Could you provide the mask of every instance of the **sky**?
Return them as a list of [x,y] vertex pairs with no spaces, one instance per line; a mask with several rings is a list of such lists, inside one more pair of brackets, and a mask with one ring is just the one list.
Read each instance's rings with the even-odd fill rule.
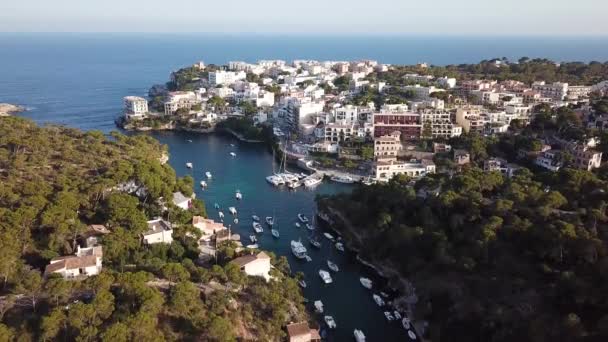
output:
[[0,0],[0,32],[180,32],[288,34],[355,34],[444,35],[511,36],[608,36],[608,0],[510,0],[502,1],[480,0],[433,0],[429,1],[411,0],[308,0],[301,1],[283,0],[228,0],[222,1],[192,0]]

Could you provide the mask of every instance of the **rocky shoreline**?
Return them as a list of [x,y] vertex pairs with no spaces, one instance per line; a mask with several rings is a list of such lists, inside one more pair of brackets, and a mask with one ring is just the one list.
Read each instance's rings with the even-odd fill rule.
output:
[[27,109],[24,107],[7,103],[0,103],[0,116],[8,116],[17,113],[25,111]]

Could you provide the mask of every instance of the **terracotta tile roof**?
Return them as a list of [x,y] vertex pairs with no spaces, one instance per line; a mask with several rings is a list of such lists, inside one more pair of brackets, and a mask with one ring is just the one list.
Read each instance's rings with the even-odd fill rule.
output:
[[309,335],[311,331],[307,322],[301,322],[299,323],[294,323],[287,325],[287,331],[289,336],[293,338],[294,337],[300,336]]
[[257,259],[256,256],[252,255],[247,255],[236,258],[231,262],[233,262],[241,267],[242,267]]
[[51,264],[47,265],[45,269],[45,274],[47,274],[55,272],[65,268],[66,270],[83,268],[88,267],[96,266],[97,262],[97,256],[93,255],[87,255],[82,257],[72,256],[55,258],[51,260]]

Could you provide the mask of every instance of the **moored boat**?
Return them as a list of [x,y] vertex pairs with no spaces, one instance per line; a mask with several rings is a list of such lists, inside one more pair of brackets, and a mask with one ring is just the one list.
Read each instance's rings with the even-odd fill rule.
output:
[[377,294],[373,294],[373,299],[379,307],[380,306],[384,306],[385,304],[384,300],[378,295]]
[[261,221],[260,220],[260,218],[256,215],[252,215],[252,219],[257,222]]
[[321,242],[311,237],[310,239],[309,237],[309,241],[312,246],[316,248],[321,248],[322,245]]
[[263,229],[262,225],[257,222],[253,222],[252,226],[253,226],[254,231],[257,233],[263,233]]
[[258,242],[257,241],[257,239],[255,235],[250,235],[249,237],[251,242],[254,243]]
[[239,191],[241,190],[236,190],[235,194],[235,198],[238,200],[241,200],[242,198],[243,197],[241,192]]
[[298,280],[298,285],[299,283],[300,287],[305,288],[307,287],[307,285],[305,281],[304,280],[300,280],[299,282]]
[[335,272],[338,272],[339,270],[339,266],[338,268],[337,264],[333,263],[332,261],[328,260],[327,263],[329,269]]
[[387,320],[389,321],[393,321],[395,319],[392,314],[391,312],[387,311],[385,311],[384,314]]
[[188,162],[187,161],[186,166],[188,169],[192,169],[193,168],[193,164],[190,162]]
[[300,223],[296,222],[293,224],[298,228],[302,227],[301,226]]
[[312,177],[308,178],[303,181],[305,187],[310,188],[312,188],[318,185],[322,182],[322,178]]
[[229,212],[233,215],[236,215],[237,213],[237,211],[235,207],[230,207],[228,208]]
[[266,223],[270,226],[273,226],[274,224],[274,218],[270,216],[267,216],[265,219]]
[[404,328],[405,329],[409,331],[410,327],[411,327],[409,318],[407,317],[403,317],[402,321],[401,319],[402,325]]
[[360,284],[361,282],[362,286],[368,289],[371,289],[373,285],[373,281],[368,278],[362,277],[360,279]]
[[328,328],[333,329],[337,326],[335,321],[333,317],[331,316],[326,315],[325,317],[324,315],[324,320],[328,327]]
[[305,224],[305,225],[307,229],[312,231],[313,230],[316,228],[312,225],[308,223]]
[[329,233],[325,232],[323,235],[328,239],[331,241],[335,240],[334,239],[334,237]]
[[238,224],[239,222],[238,218],[234,218],[233,222],[235,223],[233,224]]
[[200,184],[200,186],[204,188],[207,187],[207,183],[205,181],[201,181]]
[[324,312],[324,308],[323,304],[321,300],[318,300],[314,302],[315,311],[318,313],[322,313]]
[[331,177],[331,180],[336,182],[348,184],[354,183],[353,177],[341,175],[338,175],[336,176]]
[[205,173],[206,177],[210,179],[211,177],[212,179],[212,175],[211,172],[207,171]]
[[224,218],[224,213],[221,211],[219,211],[218,214],[219,218]]
[[355,329],[353,333],[355,338],[356,342],[365,342],[366,340],[366,338],[364,334],[361,330]]
[[336,249],[343,252],[344,250],[344,246],[341,242],[337,242],[335,245]]
[[244,247],[251,249],[255,249],[259,248],[258,244],[251,244]]
[[414,332],[410,330],[408,330],[408,337],[412,340],[416,340],[416,336]]
[[299,220],[303,223],[305,223],[309,222],[309,219],[304,215],[300,213],[299,212],[297,216]]
[[214,203],[214,207],[215,209],[219,209],[220,207],[218,203]]
[[278,239],[280,236],[279,231],[276,229],[271,229],[271,233],[273,237]]
[[291,248],[292,252],[296,258],[303,259],[305,259],[307,255],[306,253],[307,251],[303,244],[299,241],[292,240],[291,243]]
[[321,269],[320,271],[319,269],[319,275],[325,284],[330,284],[334,281],[333,280],[329,272]]
[[230,152],[230,154],[232,157],[236,157],[236,153],[234,152]]

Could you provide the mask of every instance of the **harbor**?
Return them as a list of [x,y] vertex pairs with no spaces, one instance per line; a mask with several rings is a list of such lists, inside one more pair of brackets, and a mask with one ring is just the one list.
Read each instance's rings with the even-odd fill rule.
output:
[[[294,190],[286,185],[274,186],[265,179],[270,175],[286,172],[284,167],[279,173],[280,160],[274,160],[272,154],[259,144],[247,144],[232,137],[221,135],[201,135],[179,132],[156,132],[150,134],[169,146],[170,162],[180,176],[192,175],[195,185],[205,181],[205,187],[196,186],[196,196],[205,201],[209,218],[220,221],[220,212],[226,226],[230,225],[231,231],[240,235],[242,244],[261,248],[286,257],[294,274],[300,272],[304,274],[302,290],[309,303],[309,309],[327,341],[347,341],[354,339],[354,329],[360,330],[365,336],[367,341],[409,341],[408,333],[399,319],[395,319],[394,309],[387,305],[379,307],[372,296],[381,292],[392,293],[386,286],[386,281],[378,276],[374,270],[360,263],[353,252],[345,250],[335,233],[321,229],[314,221],[316,209],[314,199],[317,194],[328,194],[351,191],[353,183],[330,181],[331,175],[312,188],[301,186]],[[292,241],[300,242],[306,250],[304,258],[297,258],[292,251]],[[373,289],[366,289],[360,281],[361,277],[370,279],[373,283]],[[305,170],[287,165],[287,173],[298,175]],[[322,301],[324,313],[315,313],[314,301]],[[305,172],[308,178],[296,177],[300,182],[322,174]],[[254,215],[262,229],[259,233],[253,230]],[[326,272],[331,282],[326,283],[319,272]],[[268,223],[266,217],[273,217],[272,227]],[[272,236],[271,229],[276,230],[279,237]],[[391,313],[393,320],[389,321],[385,312]],[[185,163],[191,163],[193,167],[189,169]],[[206,172],[212,174],[212,178],[206,177]],[[385,297],[385,305],[391,300]],[[241,197],[237,199],[237,190]],[[312,244],[318,241],[318,247]],[[233,220],[238,217],[238,224]]]

